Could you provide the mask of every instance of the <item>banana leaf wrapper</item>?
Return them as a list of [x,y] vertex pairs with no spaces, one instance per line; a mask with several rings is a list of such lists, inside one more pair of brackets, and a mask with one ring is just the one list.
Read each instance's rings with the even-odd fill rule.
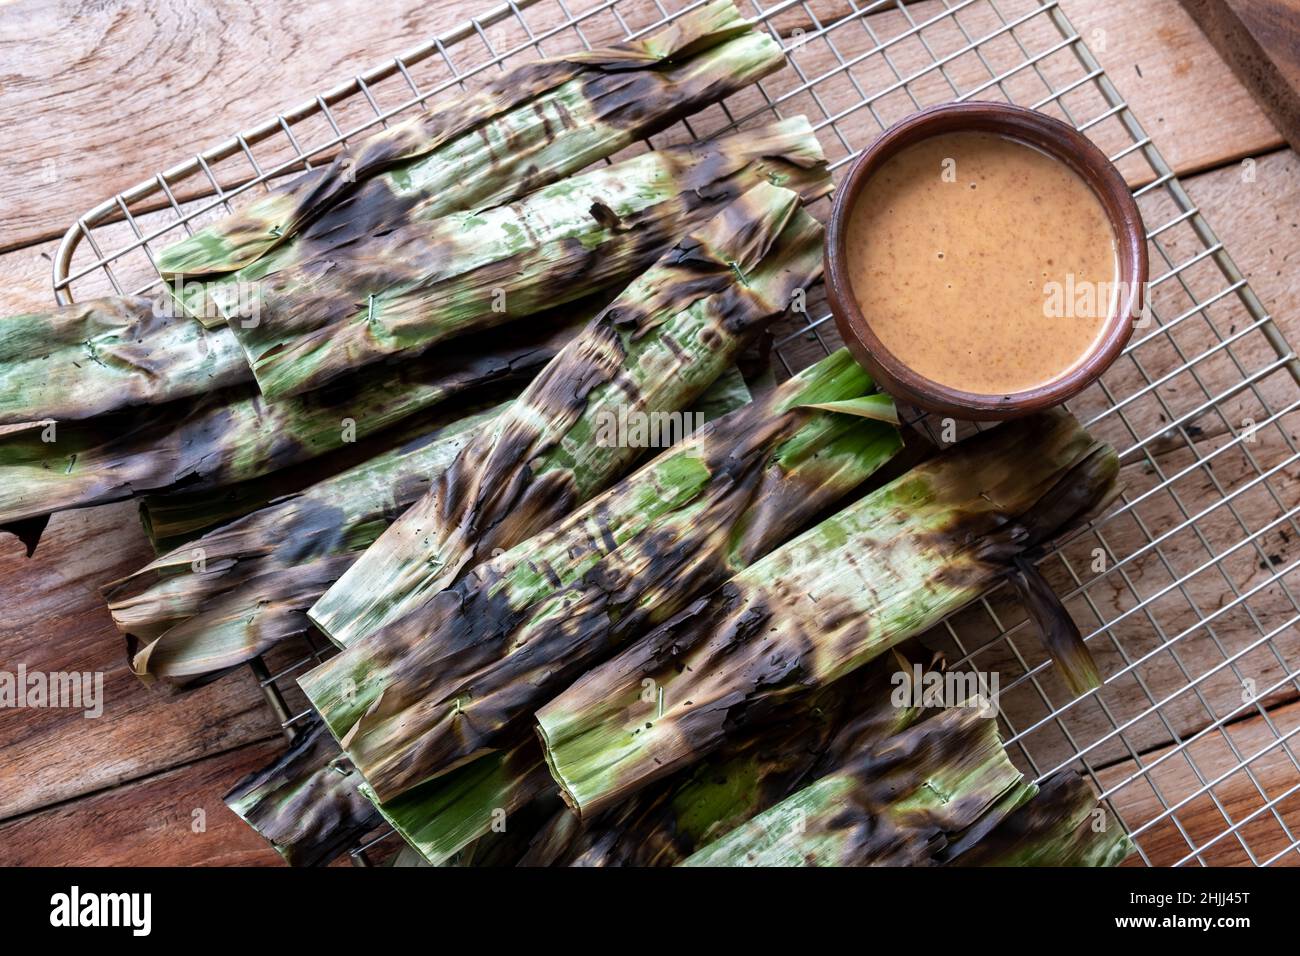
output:
[[154,404],[205,394],[250,380],[251,374],[238,343],[228,328],[206,329],[159,297],[136,296],[98,299],[57,308],[47,312],[10,316],[0,322],[0,426],[50,420],[67,421],[92,418],[141,404]]
[[1134,845],[1117,821],[1099,807],[1092,789],[1074,771],[1063,771],[1048,779],[1032,799],[1012,813],[985,837],[952,862],[957,866],[1100,867],[1117,866],[1134,851]]
[[935,865],[972,830],[977,830],[1020,806],[1035,792],[1008,758],[997,733],[996,720],[974,706],[946,710],[875,746],[868,746],[839,770],[824,776],[687,858],[682,865],[693,867]]
[[229,319],[263,395],[272,400],[316,388],[360,366],[401,354],[413,355],[451,337],[521,319],[630,278],[648,267],[679,239],[757,183],[785,184],[810,200],[828,193],[831,185],[824,157],[808,122],[800,117],[702,142],[658,150],[566,179],[527,195],[518,202],[416,222],[335,249],[261,280],[250,307],[253,319]]
[[763,182],[671,248],[656,265],[636,280],[532,382],[515,408],[485,433],[313,608],[309,616],[336,643],[344,647],[415,610],[494,550],[511,548],[591,498],[628,469],[641,452],[628,442],[598,440],[602,421],[672,412],[686,408],[756,335],[789,307],[793,293],[820,275],[822,228],[799,207],[800,195]]
[[[301,685],[381,800],[387,800],[497,747],[528,727],[532,711],[622,643],[646,632],[700,594],[782,543],[867,479],[902,447],[897,430],[890,423],[827,410],[873,394],[873,382],[843,349],[763,398],[731,413],[665,453],[558,523],[475,569],[425,607],[372,634],[300,679]],[[884,398],[882,415],[892,417],[892,403]]]
[[161,251],[158,266],[165,277],[235,272],[265,257],[274,262],[241,279],[258,278],[340,241],[340,235],[371,234],[415,217],[434,218],[456,210],[496,206],[564,177],[665,128],[702,107],[722,99],[783,65],[780,45],[745,21],[731,0],[715,0],[641,40],[522,64],[492,79],[470,94],[444,96],[428,112],[368,137],[324,168],[309,172],[234,214]]
[[291,866],[318,866],[329,862],[384,822],[373,806],[356,790],[356,773],[339,754],[331,736],[318,721],[306,727],[283,756],[264,769],[245,777],[223,798],[229,808],[267,840]]
[[83,421],[33,424],[0,437],[0,526],[65,509],[101,504],[150,491],[181,488],[191,492],[244,482],[385,434],[395,442],[431,429],[430,416],[450,399],[511,382],[523,382],[553,358],[581,325],[582,313],[576,321],[550,322],[508,342],[475,338],[450,349],[399,366],[370,368],[327,389],[273,404],[265,403],[252,385],[225,391],[197,403],[179,402]]
[[[534,737],[522,737],[515,746],[487,754],[389,802],[381,802],[363,779],[358,786],[377,811],[427,863],[439,866],[447,864],[468,847],[497,833],[513,832],[521,825],[517,817],[537,800],[548,794],[560,802]],[[526,839],[519,856],[528,848]]]
[[[712,752],[739,727],[787,699],[837,679],[976,598],[1013,567],[1012,560],[1083,521],[1113,498],[1119,465],[1114,449],[1093,440],[1066,412],[1056,411],[1005,424],[965,441],[860,500],[742,572],[582,679],[537,713],[549,765],[570,805],[584,818]],[[646,680],[662,694],[662,706],[641,699]]]

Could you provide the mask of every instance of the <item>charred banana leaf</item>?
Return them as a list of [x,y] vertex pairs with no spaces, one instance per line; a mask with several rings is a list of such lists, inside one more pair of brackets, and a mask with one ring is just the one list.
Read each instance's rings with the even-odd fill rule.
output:
[[912,665],[897,650],[841,680],[793,703],[786,713],[728,745],[691,770],[640,793],[584,827],[568,807],[557,812],[538,835],[520,864],[531,866],[668,866],[680,863],[696,850],[722,837],[813,780],[843,765],[852,754],[885,740],[914,723],[922,713],[907,693],[897,700],[894,693],[911,680]]
[[654,151],[541,188],[515,203],[411,223],[321,255],[293,268],[281,270],[257,284],[254,321],[230,321],[264,396],[274,399],[312,389],[357,367],[400,354],[413,355],[445,339],[524,318],[629,278],[645,269],[680,238],[759,182],[786,185],[811,200],[831,189],[824,157],[808,122],[800,117],[706,141]]
[[762,183],[723,210],[714,220],[680,241],[655,266],[636,280],[533,381],[515,408],[472,444],[430,490],[311,610],[311,620],[342,647],[415,610],[496,549],[512,548],[598,493],[635,461],[642,449],[600,431],[619,420],[638,420],[683,409],[731,362],[748,341],[790,305],[793,294],[820,275],[822,227],[799,208],[799,194]]
[[413,217],[434,218],[456,210],[498,205],[570,174],[668,126],[687,115],[738,90],[783,64],[779,45],[746,22],[730,0],[715,0],[643,39],[520,65],[460,98],[445,97],[429,112],[369,137],[327,167],[310,173],[162,252],[158,265],[165,276],[223,273],[239,269],[278,249],[276,267],[307,256],[344,235],[369,234]]
[[[1013,559],[1077,524],[1112,498],[1119,462],[1112,448],[1096,442],[1065,412],[1053,412],[1009,423],[971,438],[862,499],[745,570],[604,665],[595,668],[537,714],[548,761],[570,804],[585,818],[718,748],[735,729],[789,698],[835,680],[974,599],[1012,567]],[[644,700],[646,685],[657,689],[652,700]]]
[[555,794],[554,784],[547,770],[534,735],[523,738],[516,746],[483,756],[389,802],[380,802],[366,783],[360,783],[361,791],[374,805],[381,815],[427,863],[443,865],[472,843],[493,833],[508,832],[518,824],[514,815],[545,793]]
[[776,547],[862,482],[901,447],[897,430],[889,424],[825,410],[871,394],[873,382],[843,349],[788,382],[766,398],[737,410],[657,458],[565,519],[475,569],[427,605],[372,634],[300,679],[301,685],[381,800],[388,800],[483,753],[527,727],[532,711],[623,642],[648,631],[702,592]]
[[[157,553],[161,555],[193,540],[209,530],[257,510],[278,498],[297,493],[327,478],[363,464],[377,455],[370,448],[362,447],[343,455],[333,452],[326,462],[313,462],[233,485],[197,492],[182,490],[145,496],[141,502],[142,521]],[[692,414],[708,422],[749,401],[750,393],[743,377],[737,368],[723,375],[697,402]],[[464,417],[497,404],[485,402],[464,407]],[[432,432],[432,426],[424,426],[415,437]],[[325,475],[320,474],[321,464],[328,464]]]
[[[730,748],[726,757],[710,763],[703,771],[670,792],[620,810],[597,831],[580,836],[576,821],[558,817],[548,825],[569,835],[548,834],[529,854],[529,865],[551,865],[580,858],[582,865],[658,865],[679,860],[701,844],[702,834],[720,835],[728,821],[741,822],[793,789],[793,781],[810,768],[832,742],[830,737],[866,699],[872,704],[853,721],[859,735],[875,729],[882,738],[908,724],[916,710],[891,705],[886,689],[894,672],[912,673],[904,661],[891,660],[888,666],[864,669],[865,680],[847,680],[812,696],[771,726]],[[555,790],[535,734],[526,726],[516,743],[475,759],[388,802],[375,801],[382,814],[428,862],[441,864],[468,842],[490,832],[534,795]],[[845,352],[808,371],[797,393],[787,384],[786,401],[851,394],[851,381],[866,379]],[[835,480],[811,487],[811,472],[787,471],[784,507],[805,495],[794,507],[805,516],[829,501],[836,483],[846,494],[854,476],[851,468],[840,467]],[[708,584],[710,564],[707,552],[691,565],[692,576],[671,586],[659,577],[660,588],[677,596],[670,599],[677,607]],[[716,425],[711,441],[727,426],[740,433],[746,425],[760,432],[764,424],[747,408]],[[697,532],[685,531],[672,547],[679,554],[702,548]],[[823,456],[823,467],[834,461],[828,446],[809,441],[803,454]],[[779,502],[767,501],[773,508],[749,521],[743,515],[736,525],[738,535],[743,527],[766,521]],[[611,578],[596,565],[583,576],[609,584]],[[658,518],[658,540],[670,537],[668,523]],[[624,491],[639,478],[632,476],[611,493]],[[760,400],[770,409],[781,399]],[[812,387],[807,379],[820,378],[820,387]],[[734,473],[731,480],[741,483],[744,476]],[[613,523],[609,533],[621,537]],[[635,594],[623,591],[629,602]]]
[[251,774],[235,786],[224,798],[231,810],[271,843],[291,866],[315,866],[327,863],[383,822],[371,803],[356,790],[356,773],[339,754],[332,738],[318,721],[299,736],[285,755],[266,768]]
[[875,746],[867,746],[838,771],[822,777],[689,857],[682,866],[817,866],[926,865],[942,863],[947,850],[991,817],[1000,819],[1031,796],[1034,789],[1008,759],[997,733],[996,720],[974,707],[949,709]]

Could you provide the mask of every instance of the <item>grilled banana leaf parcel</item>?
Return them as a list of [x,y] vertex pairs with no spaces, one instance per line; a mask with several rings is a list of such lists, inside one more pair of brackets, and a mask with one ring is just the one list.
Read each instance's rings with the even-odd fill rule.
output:
[[688,857],[685,866],[910,866],[939,864],[964,841],[971,840],[1030,798],[1035,790],[1009,760],[997,733],[996,720],[977,707],[958,707],[942,712],[877,745],[865,747],[836,772],[828,774]]
[[485,336],[468,339],[446,350],[394,368],[374,367],[325,389],[277,403],[265,403],[252,385],[228,389],[199,402],[181,401],[83,421],[39,423],[0,436],[0,525],[75,507],[83,507],[180,486],[191,492],[234,484],[271,473],[379,435],[395,434],[394,444],[414,430],[427,431],[429,415],[450,398],[512,381],[521,382],[553,358],[581,325],[582,312],[561,325],[553,320],[507,342]]
[[427,606],[381,629],[299,679],[301,685],[382,802],[512,740],[529,724],[533,710],[626,640],[640,635],[685,605],[694,596],[770,551],[862,482],[899,449],[901,442],[893,425],[808,406],[852,401],[872,393],[870,377],[842,349],[761,400],[735,411],[657,458],[565,519],[477,568]]
[[584,827],[568,807],[560,809],[536,836],[521,866],[673,866],[819,777],[843,765],[850,756],[911,726],[923,713],[908,693],[896,696],[912,679],[913,665],[895,649],[859,671],[798,700],[774,720],[737,739],[690,770],[643,791]]
[[230,322],[265,397],[274,399],[315,388],[355,368],[400,354],[413,355],[453,336],[518,320],[629,278],[649,266],[678,239],[757,183],[779,183],[811,199],[829,192],[830,183],[823,154],[807,121],[801,117],[709,140],[654,151],[546,186],[514,203],[412,223],[326,253],[266,278],[257,286],[256,322]]
[[794,293],[816,279],[821,269],[821,226],[801,209],[798,193],[764,183],[753,188],[671,249],[655,266],[635,281],[531,383],[519,403],[473,443],[430,489],[312,609],[310,616],[323,631],[344,646],[416,609],[498,548],[507,549],[535,534],[613,482],[643,451],[631,441],[600,440],[602,424],[685,409],[756,334],[790,306]]
[[[860,500],[742,572],[582,679],[537,713],[550,767],[571,806],[585,818],[715,750],[738,728],[789,698],[837,679],[966,604],[1012,570],[1015,559],[1083,520],[1113,497],[1119,460],[1112,448],[1094,441],[1067,413],[1056,411],[1005,424],[965,441]],[[657,692],[645,700],[647,685]]]
[[311,172],[162,252],[158,265],[165,276],[222,273],[237,270],[278,249],[290,254],[276,256],[278,266],[338,241],[338,234],[369,234],[414,217],[430,219],[456,210],[494,206],[544,186],[618,151],[777,69],[784,61],[780,45],[744,20],[731,0],[715,0],[639,40],[518,65],[464,96],[444,96],[426,113],[366,138],[327,167]]
[[285,754],[270,765],[245,777],[223,798],[229,807],[272,845],[291,866],[318,866],[329,862],[384,821],[357,788],[357,774],[338,752],[334,740],[317,720],[303,730]]
[[249,380],[251,375],[238,343],[228,328],[208,329],[183,314],[176,314],[170,303],[155,297],[137,296],[101,299],[60,307],[48,312],[17,315],[0,320],[0,426],[48,420],[67,421],[110,413],[133,405],[158,403],[204,394]]

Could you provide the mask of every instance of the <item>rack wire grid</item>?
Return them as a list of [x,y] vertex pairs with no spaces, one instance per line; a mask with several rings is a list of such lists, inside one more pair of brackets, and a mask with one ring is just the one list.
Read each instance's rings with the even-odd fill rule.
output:
[[[1050,550],[1040,567],[1080,626],[1105,678],[1100,690],[1075,699],[1058,680],[1008,586],[998,587],[921,639],[955,667],[998,677],[1000,721],[1014,759],[1037,780],[1071,766],[1090,779],[1109,815],[1132,835],[1139,860],[1150,865],[1296,863],[1300,856],[1300,766],[1293,738],[1300,730],[1300,645],[1296,561],[1282,557],[1297,528],[1295,423],[1300,403],[1300,363],[1198,209],[1057,3],[1034,0],[780,0],[739,0],[788,51],[788,67],[633,150],[706,136],[725,129],[801,113],[812,119],[838,177],[878,132],[911,112],[938,102],[979,99],[1013,102],[1050,113],[1084,131],[1116,162],[1132,186],[1147,224],[1152,271],[1150,305],[1123,357],[1070,408],[1098,436],[1120,449],[1125,491],[1107,516]],[[141,183],[87,212],[66,234],[56,256],[53,287],[60,301],[156,286],[155,250],[217,218],[284,177],[326,162],[343,146],[484,74],[522,60],[638,36],[704,2],[669,5],[663,0],[520,0],[503,5]],[[292,678],[331,651],[319,637],[303,648],[282,648],[251,666],[290,737],[309,712]],[[822,299],[812,295],[806,313],[780,327],[776,341],[780,372],[796,372],[839,344]],[[949,439],[976,426],[924,420],[933,437]],[[352,853],[358,863],[386,836],[381,832]]]

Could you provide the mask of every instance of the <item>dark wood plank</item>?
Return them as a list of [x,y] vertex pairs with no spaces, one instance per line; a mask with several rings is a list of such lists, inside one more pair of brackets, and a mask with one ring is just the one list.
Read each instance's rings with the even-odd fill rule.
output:
[[1239,79],[1248,87],[1293,148],[1300,147],[1300,0],[1179,0],[1194,18]]

